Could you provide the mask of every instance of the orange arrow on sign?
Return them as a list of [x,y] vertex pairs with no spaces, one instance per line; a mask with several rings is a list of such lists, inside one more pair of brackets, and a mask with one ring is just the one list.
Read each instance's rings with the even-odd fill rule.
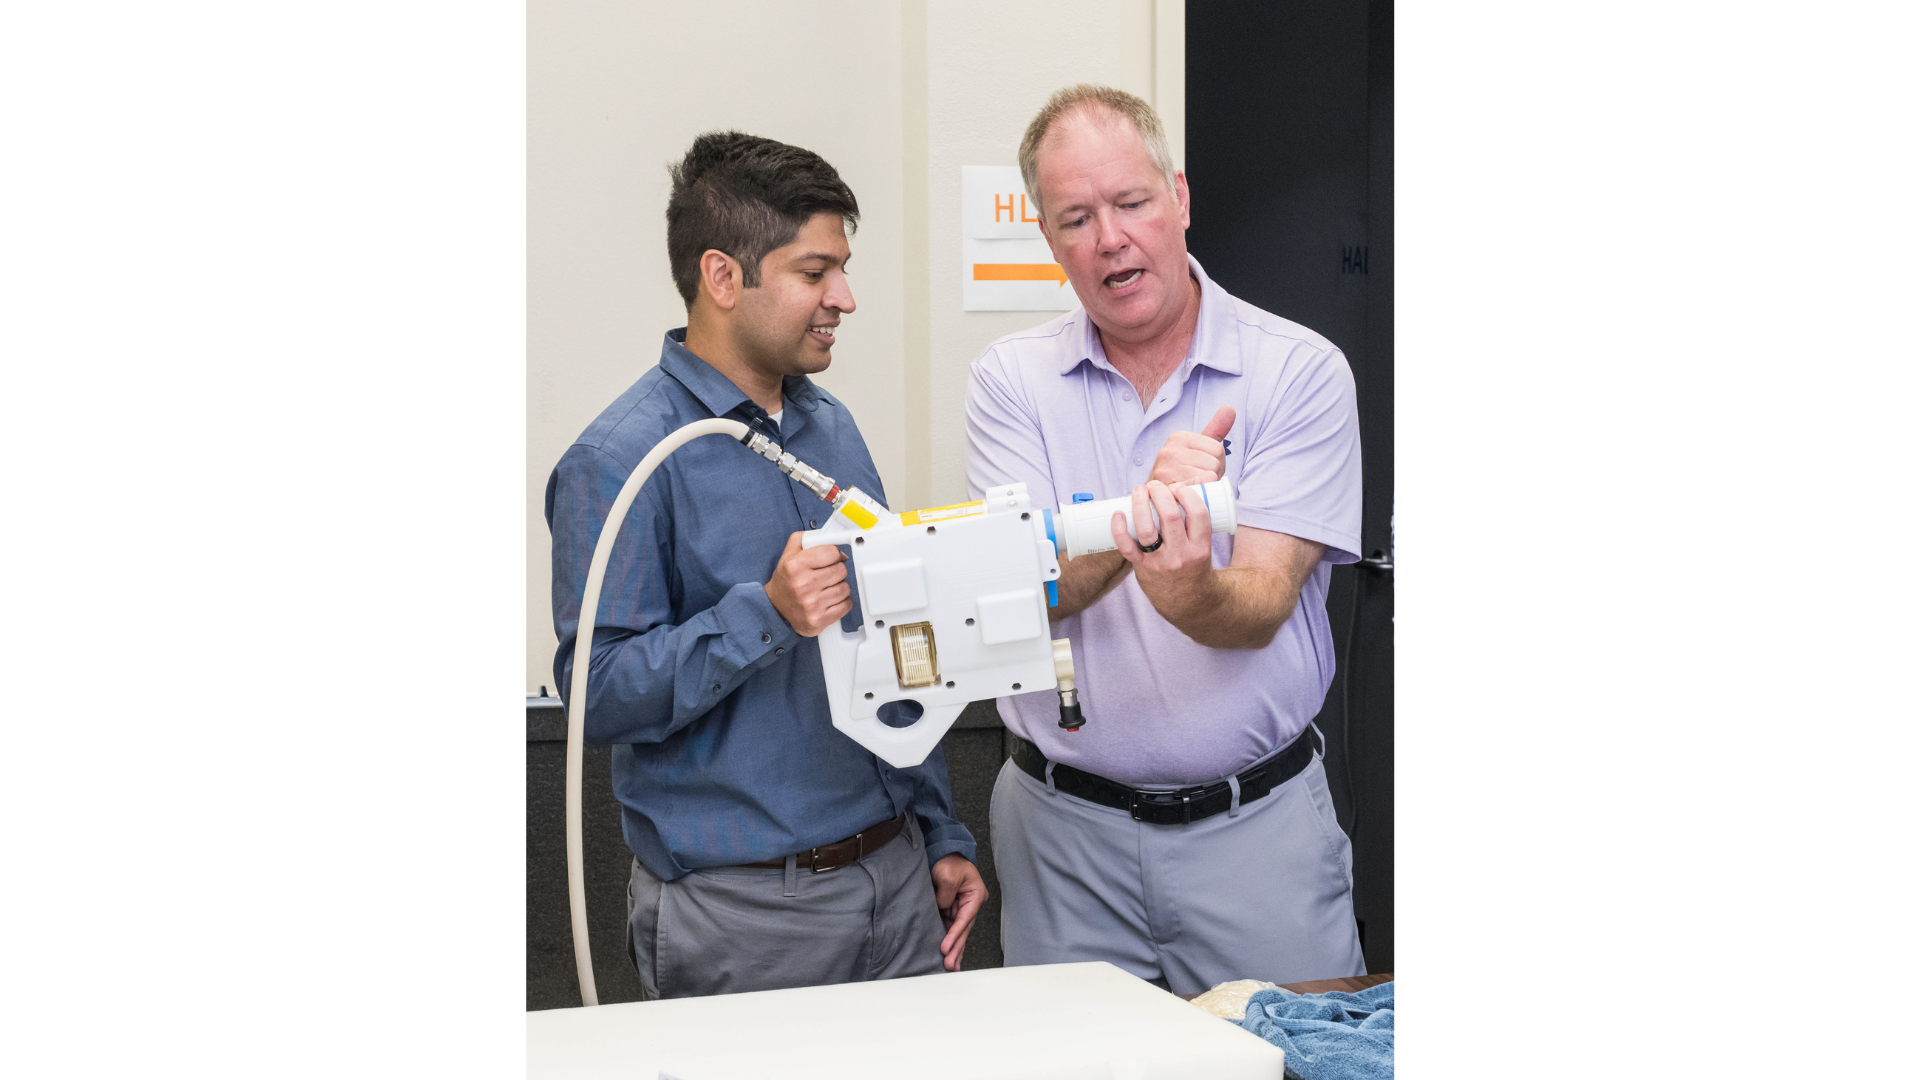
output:
[[1050,264],[973,264],[973,281],[1040,281],[1053,280],[1064,286],[1069,281],[1061,265]]

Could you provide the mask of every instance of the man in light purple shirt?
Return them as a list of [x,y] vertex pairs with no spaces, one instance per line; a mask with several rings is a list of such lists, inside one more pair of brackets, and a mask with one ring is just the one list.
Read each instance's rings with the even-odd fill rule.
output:
[[[990,827],[1004,897],[1003,944],[1009,965],[1102,959],[1186,994],[1238,977],[1285,982],[1365,973],[1351,909],[1351,850],[1334,817],[1312,720],[1335,672],[1325,604],[1331,564],[1358,560],[1361,513],[1360,451],[1352,376],[1340,351],[1317,333],[1241,302],[1214,284],[1185,250],[1190,198],[1151,106],[1121,91],[1080,85],[1055,94],[1025,133],[1019,160],[1049,243],[1084,307],[994,343],[974,362],[968,398],[968,483],[974,498],[995,485],[1024,480],[1037,507],[1131,494],[1137,543],[1117,513],[1111,524],[1118,549],[1063,563],[1055,635],[1072,639],[1085,727],[1062,731],[1052,692],[1000,698],[1000,713],[1019,740],[995,787]],[[1237,492],[1238,533],[1215,536],[1197,485],[1225,476]]]

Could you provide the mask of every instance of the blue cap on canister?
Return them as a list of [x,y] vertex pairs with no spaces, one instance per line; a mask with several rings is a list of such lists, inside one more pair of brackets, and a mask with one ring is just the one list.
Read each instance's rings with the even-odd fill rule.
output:
[[1072,504],[1077,504],[1094,501],[1095,496],[1091,493],[1074,493],[1071,498]]
[[[1055,533],[1051,509],[1043,509],[1043,519],[1048,539],[1054,546],[1057,558],[1059,554],[1059,541]],[[1049,607],[1058,606],[1058,599],[1057,582],[1049,579],[1045,584]]]

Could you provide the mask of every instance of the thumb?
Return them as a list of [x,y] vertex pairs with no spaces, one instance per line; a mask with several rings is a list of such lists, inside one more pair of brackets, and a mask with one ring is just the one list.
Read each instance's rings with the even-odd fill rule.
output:
[[784,562],[795,553],[801,550],[802,534],[798,532],[792,532],[779,560]]
[[1222,406],[1204,428],[1201,434],[1208,438],[1218,441],[1222,439],[1230,432],[1236,416],[1235,411],[1231,406]]

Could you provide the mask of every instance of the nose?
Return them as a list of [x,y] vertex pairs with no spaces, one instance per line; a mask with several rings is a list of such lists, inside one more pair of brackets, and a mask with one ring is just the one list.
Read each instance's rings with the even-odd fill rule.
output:
[[1100,255],[1113,255],[1124,251],[1128,245],[1128,239],[1116,216],[1108,210],[1103,209],[1096,214],[1097,238]]
[[824,307],[836,309],[842,313],[852,313],[855,309],[855,302],[845,274],[835,271],[831,276],[831,283],[823,303]]

